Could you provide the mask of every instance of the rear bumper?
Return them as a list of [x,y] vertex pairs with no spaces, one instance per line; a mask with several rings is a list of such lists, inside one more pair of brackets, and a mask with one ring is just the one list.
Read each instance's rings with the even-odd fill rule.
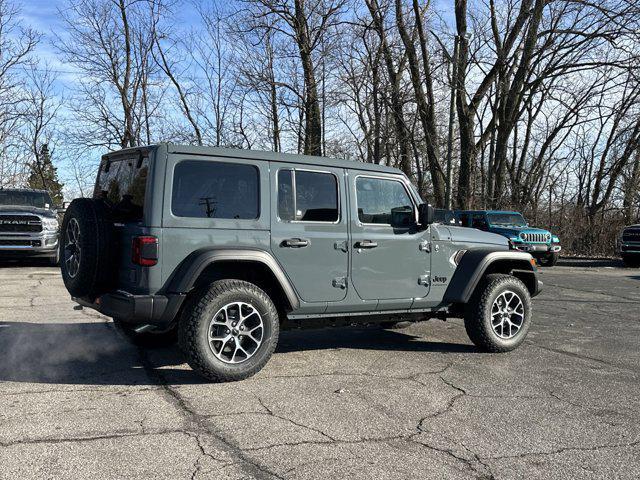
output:
[[186,296],[181,294],[167,295],[134,295],[122,290],[102,295],[93,301],[85,298],[72,298],[76,302],[85,307],[91,308],[105,315],[127,323],[136,324],[147,324],[156,326],[160,328],[167,327],[173,323]]

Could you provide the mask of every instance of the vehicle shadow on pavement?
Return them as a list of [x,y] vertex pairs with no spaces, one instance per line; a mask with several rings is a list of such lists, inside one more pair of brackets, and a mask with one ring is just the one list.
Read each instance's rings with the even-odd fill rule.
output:
[[480,352],[472,345],[425,341],[423,337],[418,337],[404,330],[384,329],[375,325],[365,327],[360,326],[328,328],[313,330],[302,329],[285,331],[281,333],[280,340],[276,352],[283,353],[299,351],[334,349],[350,349],[428,352],[453,353],[475,353]]
[[[117,333],[110,324],[101,322],[67,323],[0,322],[0,382],[13,382],[39,384],[80,385],[156,385],[160,383],[158,373],[172,384],[198,384],[207,382],[193,372],[185,363],[185,359],[177,347],[158,348],[148,351],[139,349]],[[343,327],[312,330],[291,330],[282,332],[276,353],[284,354],[297,351],[347,349],[465,353],[478,352],[472,345],[430,342],[408,333],[376,327]]]

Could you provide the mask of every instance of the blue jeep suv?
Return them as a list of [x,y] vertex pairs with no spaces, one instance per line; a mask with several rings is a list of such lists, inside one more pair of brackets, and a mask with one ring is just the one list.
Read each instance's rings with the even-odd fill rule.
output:
[[511,248],[529,253],[543,266],[554,266],[557,262],[561,248],[559,238],[547,230],[529,227],[521,213],[512,211],[471,210],[467,211],[455,211],[456,218],[462,226],[469,227],[498,234],[508,238]]

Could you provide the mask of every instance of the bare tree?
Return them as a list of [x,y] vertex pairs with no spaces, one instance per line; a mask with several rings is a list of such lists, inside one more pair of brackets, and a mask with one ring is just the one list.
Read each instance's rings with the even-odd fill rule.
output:
[[[340,16],[346,0],[245,0],[248,5],[254,7],[253,17],[255,27],[265,26],[290,38],[297,47],[304,79],[304,100],[303,104],[304,118],[304,153],[312,155],[322,155],[322,121],[316,69],[319,62],[317,57],[319,49],[323,40],[340,21]],[[269,17],[276,17],[279,22],[272,22]],[[262,20],[267,20],[266,26]]]
[[23,26],[19,20],[19,10],[10,0],[0,0],[0,186],[13,185],[22,181],[26,157],[25,153],[21,147],[21,139],[20,135],[25,115],[25,110],[27,98],[25,94],[25,81],[23,68],[29,66],[32,62],[32,55],[39,40],[39,35],[33,30]]
[[154,73],[150,56],[154,45],[155,25],[165,9],[161,1],[126,0],[88,0],[83,2],[71,3],[58,11],[63,20],[66,30],[57,34],[57,46],[63,58],[82,75],[74,106],[80,127],[71,134],[78,143],[86,145],[127,148],[140,144],[151,138],[152,99],[150,87]]

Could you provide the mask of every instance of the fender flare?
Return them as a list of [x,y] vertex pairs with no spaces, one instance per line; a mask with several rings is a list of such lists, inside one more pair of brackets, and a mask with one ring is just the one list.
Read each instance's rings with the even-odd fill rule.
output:
[[172,294],[186,294],[192,289],[199,276],[209,266],[217,262],[227,261],[242,262],[257,262],[266,266],[273,274],[279,283],[286,296],[289,303],[294,310],[299,308],[300,302],[290,281],[278,263],[272,255],[264,250],[244,249],[214,249],[199,249],[188,255],[174,270],[162,290]]
[[464,254],[444,294],[444,301],[451,304],[456,303],[468,303],[476,287],[492,264],[506,262],[512,265],[511,272],[517,272],[518,276],[529,275],[533,276],[533,289],[529,288],[533,297],[538,294],[542,283],[537,279],[537,269],[532,263],[532,256],[528,253],[510,250],[498,251],[483,248],[470,250]]

